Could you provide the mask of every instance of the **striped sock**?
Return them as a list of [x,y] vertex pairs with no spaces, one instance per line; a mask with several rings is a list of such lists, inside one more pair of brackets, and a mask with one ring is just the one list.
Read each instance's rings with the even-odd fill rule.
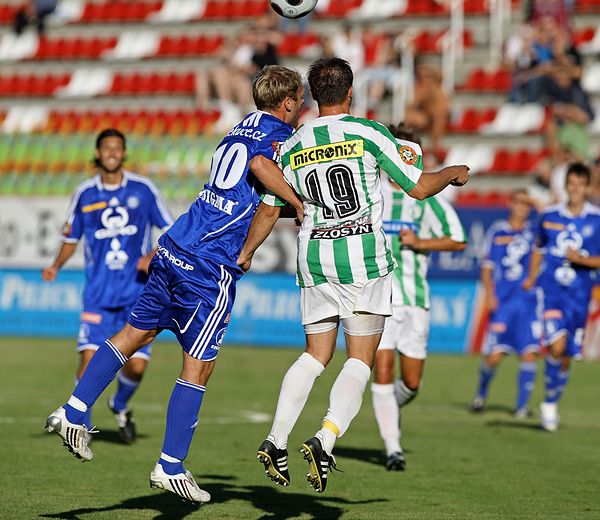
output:
[[[92,424],[91,420],[92,410],[92,406],[88,407],[84,405],[85,406],[85,410],[83,418],[83,423],[81,424],[85,425],[88,429],[91,429],[93,425]],[[78,379],[75,379],[75,387],[78,385],[79,381]],[[81,409],[81,404],[80,407]]]
[[79,381],[71,397],[64,407],[66,411],[66,416],[69,421],[76,424],[84,424],[86,411],[92,406],[128,359],[107,339],[95,353],[91,359],[83,375]]
[[206,387],[191,383],[179,378],[177,380],[168,405],[165,436],[162,451],[159,462],[167,474],[173,475],[184,472],[183,462],[187,456],[198,421],[198,416]]

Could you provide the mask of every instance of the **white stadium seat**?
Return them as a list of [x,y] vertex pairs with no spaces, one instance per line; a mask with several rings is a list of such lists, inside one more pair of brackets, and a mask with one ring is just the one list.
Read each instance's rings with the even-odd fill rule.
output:
[[110,69],[96,68],[82,68],[74,71],[68,84],[64,87],[60,88],[55,91],[55,95],[59,97],[92,97],[98,95],[104,94],[109,92],[112,85],[113,78],[113,74]]

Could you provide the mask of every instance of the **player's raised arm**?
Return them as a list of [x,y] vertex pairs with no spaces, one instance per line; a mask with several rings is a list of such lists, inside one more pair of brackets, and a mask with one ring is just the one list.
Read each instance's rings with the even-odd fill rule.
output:
[[444,168],[436,172],[423,173],[420,177],[414,188],[407,194],[419,200],[423,200],[438,193],[449,185],[462,186],[468,182],[469,178],[469,167],[465,165],[457,165]]
[[469,179],[469,168],[465,165],[452,166],[444,168],[437,172],[423,173],[422,151],[417,143],[395,139],[392,134],[385,126],[375,123],[374,129],[378,131],[374,133],[379,149],[377,155],[377,161],[379,165],[390,177],[396,183],[410,196],[419,200],[423,200],[438,193],[449,185],[461,186],[467,183]]
[[278,197],[290,203],[296,211],[298,220],[302,221],[303,215],[303,205],[299,198],[291,187],[286,181],[280,168],[271,160],[261,155],[256,155],[250,162],[250,168],[259,181],[263,184],[266,189],[274,194]]

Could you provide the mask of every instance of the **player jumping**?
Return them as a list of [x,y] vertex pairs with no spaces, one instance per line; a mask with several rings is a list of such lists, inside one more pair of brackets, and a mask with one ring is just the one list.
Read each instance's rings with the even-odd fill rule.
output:
[[[298,119],[303,103],[303,86],[298,72],[283,67],[273,66],[262,69],[253,82],[253,97],[258,110],[249,114],[225,136],[213,156],[209,180],[192,205],[159,240],[158,250],[150,265],[148,283],[131,312],[124,328],[110,339],[101,344],[71,397],[47,418],[47,430],[59,434],[68,449],[83,460],[91,460],[92,454],[87,441],[87,430],[83,422],[85,414],[129,357],[151,341],[164,328],[175,333],[183,349],[183,367],[169,401],[164,442],[158,462],[150,476],[151,487],[165,489],[193,502],[208,502],[211,496],[199,487],[192,475],[183,465],[196,427],[206,384],[212,371],[228,325],[235,296],[236,282],[242,273],[236,262],[259,200],[256,183],[256,178],[268,189],[293,204],[302,219],[302,205],[272,161],[275,145],[289,137]],[[266,167],[273,164],[275,174]]]
[[586,193],[590,184],[591,173],[588,167],[580,163],[574,163],[567,170],[566,179],[567,203],[550,207],[543,212],[539,221],[536,240],[537,247],[532,256],[529,276],[523,284],[527,289],[537,285],[544,291],[544,333],[548,352],[545,365],[545,399],[540,406],[542,427],[549,432],[557,431],[559,425],[558,404],[569,378],[571,360],[580,358],[592,287],[599,281],[598,270],[600,266],[600,209],[586,201]]
[[505,355],[513,353],[517,354],[521,360],[517,378],[517,397],[513,415],[520,419],[530,417],[529,400],[534,386],[541,340],[541,319],[536,291],[531,289],[526,290],[522,286],[529,273],[529,266],[534,238],[534,229],[528,220],[533,202],[525,190],[516,190],[511,197],[509,219],[497,221],[489,230],[486,239],[486,250],[481,272],[481,280],[484,290],[484,302],[490,316],[479,373],[479,383],[476,395],[470,403],[469,408],[474,412],[482,412],[485,408],[489,387],[497,367]]
[[[410,195],[421,199],[438,192],[450,183],[461,185],[468,181],[468,168],[464,166],[448,167],[437,173],[422,174],[418,166],[401,159],[396,141],[387,129],[379,123],[349,115],[352,98],[353,73],[347,62],[338,58],[319,59],[309,67],[308,81],[312,95],[318,105],[319,117],[303,126],[280,147],[281,163],[286,179],[303,199],[305,216],[298,238],[298,281],[301,288],[301,312],[307,343],[306,350],[284,376],[271,432],[259,448],[258,456],[269,476],[279,484],[288,485],[290,480],[287,464],[287,439],[307,400],[314,382],[332,358],[340,319],[346,336],[347,359],[331,390],[330,405],[321,429],[303,444],[302,450],[309,465],[308,483],[318,492],[325,491],[329,467],[335,467],[332,451],[337,438],[343,435],[360,409],[364,390],[368,382],[386,316],[391,314],[391,287],[395,263],[387,246],[382,227],[382,200],[379,168],[384,170]],[[246,269],[250,266],[252,255],[269,233],[279,215],[276,200],[266,196],[257,212],[238,262]]]
[[[96,176],[78,186],[68,208],[61,247],[53,264],[42,271],[44,281],[54,281],[60,269],[74,253],[80,238],[85,237],[85,284],[77,350],[80,354],[80,363],[75,381],[80,380],[92,357],[106,338],[120,330],[126,322],[131,308],[142,291],[147,279],[148,266],[155,251],[151,247],[152,226],[165,230],[173,223],[172,217],[154,184],[146,178],[126,170],[122,167],[126,157],[126,137],[117,129],[105,129],[97,136],[94,162],[98,171]],[[117,392],[109,398],[109,406],[114,414],[122,440],[128,444],[136,439],[135,422],[128,405],[141,380],[151,353],[151,343],[131,356],[119,372]],[[89,430],[91,426],[91,405],[83,415],[83,423]]]
[[[392,285],[392,315],[386,319],[384,331],[377,352],[374,373],[374,382],[371,387],[374,413],[387,453],[386,470],[405,470],[405,454],[400,445],[400,409],[417,397],[425,362],[429,329],[429,285],[427,280],[428,256],[429,251],[461,251],[465,249],[467,240],[464,230],[454,209],[442,196],[433,196],[422,201],[409,197],[387,176],[382,181],[384,201],[384,219],[383,226],[392,254],[397,262]],[[403,126],[390,128],[391,133],[398,141],[401,157],[407,164],[423,162],[421,148],[413,133]],[[394,382],[394,350],[399,351],[401,377]]]

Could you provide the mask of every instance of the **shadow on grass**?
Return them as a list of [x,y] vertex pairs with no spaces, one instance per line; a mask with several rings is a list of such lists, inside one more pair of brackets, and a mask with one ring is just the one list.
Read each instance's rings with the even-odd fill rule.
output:
[[510,414],[512,414],[513,410],[512,406],[500,404],[486,404],[484,411],[480,412],[472,412],[469,408],[469,402],[459,402],[455,401],[453,404],[454,407],[463,409],[473,416],[479,416],[484,415],[489,412],[500,412]]
[[[296,493],[270,486],[238,486],[232,483],[236,478],[232,476],[222,475],[204,476],[200,480],[201,486],[212,495],[212,504],[224,504],[231,501],[243,501],[264,512],[259,520],[285,520],[306,514],[315,520],[320,519],[337,520],[353,505],[374,503],[388,501],[382,497],[363,501],[353,501],[341,498],[315,494],[308,489],[303,493]],[[84,520],[85,516],[97,513],[123,511],[153,510],[160,514],[154,519],[183,519],[197,511],[200,506],[180,501],[176,496],[162,492],[128,499],[110,506],[101,507],[79,508],[52,514],[39,514],[40,518],[53,518],[67,520]],[[202,508],[209,508],[206,513],[210,515],[210,503]]]
[[513,421],[505,420],[490,420],[485,423],[486,426],[491,427],[499,427],[521,429],[525,429],[536,430],[542,432],[543,430],[539,423],[526,422],[514,420]]
[[384,467],[387,459],[383,449],[379,449],[357,448],[336,446],[333,454],[337,457],[342,457],[357,460],[377,465],[377,466]]
[[[112,430],[107,430],[103,429],[93,436],[93,442],[102,442],[118,444],[125,445],[124,441],[122,440],[118,431]],[[149,435],[137,433],[137,439],[144,439],[149,437]]]

